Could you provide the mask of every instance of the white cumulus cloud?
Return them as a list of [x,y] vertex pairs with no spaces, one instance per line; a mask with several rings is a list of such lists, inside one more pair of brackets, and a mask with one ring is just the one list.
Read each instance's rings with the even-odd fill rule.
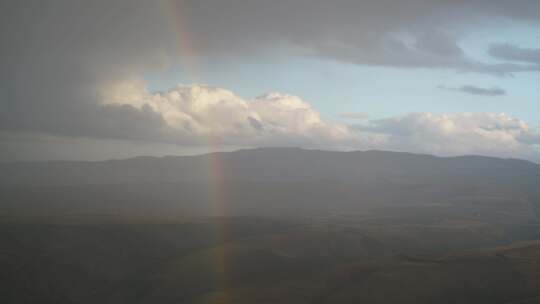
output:
[[130,106],[136,109],[150,111],[162,118],[168,129],[166,137],[167,142],[204,144],[210,138],[216,142],[225,145],[256,146],[287,145],[328,149],[380,149],[427,153],[439,155],[452,155],[475,154],[540,160],[540,154],[538,148],[540,137],[526,122],[503,113],[412,113],[401,116],[375,120],[364,120],[362,124],[350,125],[327,121],[307,102],[296,96],[279,93],[272,93],[249,99],[243,98],[226,89],[204,85],[179,85],[166,91],[152,93],[148,91],[143,81],[127,81],[112,86],[104,90],[104,103],[108,106]]
[[381,137],[378,148],[428,153],[440,155],[451,155],[474,154],[488,155],[504,157],[516,157],[540,160],[537,146],[540,142],[537,134],[526,122],[503,113],[412,113],[403,116],[370,121],[367,125],[355,126],[359,131]]
[[329,146],[350,146],[357,138],[356,134],[346,125],[326,121],[321,116],[310,104],[296,96],[278,93],[272,93],[251,99],[246,99],[238,96],[229,90],[205,85],[179,85],[167,91],[152,93],[146,89],[143,82],[137,81],[129,81],[114,85],[104,90],[104,102],[108,105],[127,105],[140,109],[150,108],[154,112],[159,114],[170,129],[172,136],[177,136],[176,140],[182,142],[182,137],[201,138],[211,137],[224,144],[272,145],[274,144],[316,146],[324,145]]

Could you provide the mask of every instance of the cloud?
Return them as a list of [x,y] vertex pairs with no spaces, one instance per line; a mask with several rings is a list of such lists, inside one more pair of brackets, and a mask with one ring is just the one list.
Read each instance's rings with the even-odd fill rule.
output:
[[[103,111],[92,115],[90,121],[71,122],[72,130],[66,134],[92,134],[101,138],[110,138],[111,133],[122,139],[142,140],[144,144],[155,143],[162,145],[159,152],[173,151],[178,144],[190,147],[206,147],[214,145],[225,147],[288,146],[314,147],[328,149],[378,149],[416,152],[443,155],[481,154],[502,157],[515,157],[540,161],[540,134],[530,128],[526,122],[502,113],[415,113],[383,119],[368,120],[365,113],[344,113],[342,117],[360,119],[362,124],[348,125],[327,121],[307,102],[296,96],[279,93],[272,93],[249,99],[243,98],[226,89],[203,85],[178,85],[166,91],[149,92],[142,80],[130,80],[108,85],[100,91],[101,104],[96,109]],[[111,142],[102,139],[100,145],[128,151],[136,151],[131,144]],[[86,150],[102,150],[79,140],[69,146],[82,147]],[[51,145],[39,141],[40,150],[52,150]],[[7,151],[16,151],[17,145],[2,143]],[[100,129],[93,124],[89,125],[95,119],[104,124]],[[64,143],[73,140],[60,137]],[[24,146],[31,146],[30,140],[26,140]],[[65,151],[56,155],[67,155]]]
[[380,149],[406,151],[444,155],[476,154],[509,157],[518,157],[540,161],[540,155],[536,147],[540,142],[540,134],[530,128],[526,122],[503,113],[412,113],[407,115],[375,120],[366,120],[368,116],[364,113],[345,113],[340,116],[347,118],[362,119],[363,123],[350,126],[326,121],[311,105],[298,97],[286,94],[272,93],[249,99],[241,98],[229,90],[203,85],[179,85],[167,91],[150,93],[145,89],[144,83],[134,83],[113,85],[104,95],[107,106],[129,106],[139,109],[147,108],[158,114],[178,140],[184,138],[198,138],[200,142],[212,138],[223,144],[241,146],[290,145],[308,147],[318,147],[334,149]]
[[[135,81],[147,72],[159,70],[179,62],[196,65],[196,58],[245,60],[247,55],[287,54],[291,56],[314,56],[362,65],[387,66],[406,68],[442,68],[495,74],[539,70],[538,62],[531,59],[495,64],[479,62],[470,58],[459,44],[461,37],[479,25],[492,24],[493,20],[508,19],[528,22],[536,27],[540,21],[540,2],[533,0],[516,0],[438,1],[410,0],[352,1],[348,0],[324,1],[298,0],[294,1],[238,0],[167,0],[25,1],[5,0],[0,6],[0,130],[9,133],[25,132],[79,138],[133,140],[200,145],[212,137],[222,142],[239,145],[279,144],[341,146],[354,148],[397,147],[395,134],[374,130],[354,131],[345,125],[328,122],[306,102],[297,97],[275,93],[252,99],[242,98],[227,90],[202,86],[182,86],[163,92],[147,92],[143,84]],[[455,151],[475,151],[479,149],[451,149],[454,138],[434,137],[432,141],[444,153]],[[534,142],[535,136],[528,134],[516,139],[520,153],[527,148],[524,141]],[[403,147],[416,148],[410,143],[417,137],[409,136]],[[499,151],[501,143],[496,139],[492,151]],[[373,122],[371,128],[383,128],[383,124]]]
[[523,62],[536,64],[540,66],[540,49],[524,48],[514,45],[505,43],[503,44],[494,44],[489,47],[488,53],[492,56],[496,58],[506,60]]
[[406,68],[441,68],[483,73],[502,74],[540,69],[536,64],[495,64],[478,61],[467,55],[458,43],[461,37],[478,27],[495,25],[497,20],[525,21],[537,27],[540,20],[539,15],[530,13],[540,10],[540,4],[533,0],[520,0],[510,5],[504,1],[479,0],[475,1],[449,1],[400,0],[364,1],[336,0],[331,2],[303,0],[270,2],[262,0],[253,0],[247,5],[241,0],[222,1],[182,1],[177,10],[183,19],[185,28],[190,34],[189,44],[198,54],[227,55],[236,54],[242,56],[248,53],[267,53],[284,48],[297,55],[307,55],[362,65],[383,66]]
[[179,85],[167,91],[152,93],[148,92],[141,82],[116,84],[103,92],[103,100],[108,107],[131,107],[152,112],[159,116],[168,129],[168,142],[185,142],[186,138],[202,142],[209,140],[217,141],[221,144],[230,144],[255,146],[260,145],[293,145],[316,146],[349,145],[355,140],[355,136],[346,125],[326,122],[310,104],[295,96],[277,93],[271,93],[252,99],[244,99],[225,89],[203,85]]
[[125,1],[114,0],[110,1],[2,1],[0,24],[0,87],[1,94],[0,130],[14,132],[31,132],[55,134],[65,136],[80,136],[98,138],[136,139],[159,138],[165,125],[161,118],[149,108],[137,109],[131,106],[112,107],[102,105],[98,92],[110,83],[140,75],[146,71],[161,69],[173,55],[174,49],[170,39],[167,21],[162,19],[163,12],[153,3],[141,0]]
[[531,129],[526,122],[509,116],[503,113],[448,113],[444,114],[430,113],[413,113],[403,116],[370,121],[369,125],[359,125],[355,128],[362,133],[367,133],[382,138],[377,148],[405,151],[410,151],[442,155],[455,155],[472,154],[489,155],[503,157],[518,157],[536,160],[540,160],[540,156],[534,145],[539,144],[538,133]]
[[442,86],[438,86],[438,88],[446,90],[455,91],[469,94],[473,95],[488,96],[499,96],[506,95],[506,91],[500,88],[496,87],[488,88],[484,88],[471,85],[464,85],[460,87],[450,87],[444,86],[440,85]]

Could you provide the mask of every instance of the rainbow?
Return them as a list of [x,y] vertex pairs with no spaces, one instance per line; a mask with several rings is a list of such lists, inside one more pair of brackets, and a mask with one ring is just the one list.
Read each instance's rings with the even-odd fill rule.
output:
[[[226,220],[222,220],[227,214],[227,200],[226,185],[224,177],[222,162],[220,153],[216,153],[219,149],[221,145],[217,136],[214,135],[215,132],[210,132],[207,143],[213,153],[209,153],[210,161],[209,165],[210,177],[208,187],[212,204],[212,214],[217,217],[215,236],[218,242],[215,253],[213,256],[214,261],[212,266],[214,271],[216,282],[216,290],[218,295],[217,302],[221,304],[225,304],[232,303],[232,296],[228,284],[229,270],[231,266],[227,244],[229,233]],[[185,73],[195,82],[200,82],[199,75],[199,60],[196,48],[189,27],[189,17],[186,13],[184,0],[167,0],[162,4],[162,9],[175,36],[175,46],[180,59],[180,63]]]
[[[226,220],[218,219],[216,232],[218,240],[221,245],[217,247],[215,266],[214,268],[218,284],[217,288],[223,292],[219,302],[224,304],[231,303],[231,294],[228,284],[228,279],[229,269],[231,266],[227,244],[229,235],[229,231]],[[215,190],[213,192],[214,214],[221,218],[227,215],[226,205],[227,201],[226,185],[224,179],[221,157],[221,153],[215,152],[211,154],[211,159],[214,176],[212,188]]]
[[192,78],[194,82],[199,82],[198,56],[192,35],[189,30],[189,17],[185,12],[185,0],[167,0],[166,4],[161,7],[167,17],[169,26],[175,36],[175,46],[180,59],[180,63],[186,74]]

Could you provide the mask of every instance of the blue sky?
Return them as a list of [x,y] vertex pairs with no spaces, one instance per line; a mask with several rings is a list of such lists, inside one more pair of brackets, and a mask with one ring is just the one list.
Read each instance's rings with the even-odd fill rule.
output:
[[[268,57],[229,61],[209,58],[197,63],[197,75],[183,69],[181,64],[174,65],[165,71],[150,73],[145,75],[150,90],[155,91],[167,90],[179,83],[185,84],[204,83],[213,86],[226,88],[245,98],[251,98],[274,91],[296,95],[309,102],[327,118],[335,120],[344,120],[338,115],[350,112],[364,112],[374,119],[401,115],[411,112],[503,112],[522,119],[536,127],[540,127],[540,107],[539,96],[540,72],[521,72],[506,76],[494,75],[472,72],[462,72],[451,69],[378,67],[347,63],[307,56],[287,57]],[[500,42],[510,43],[528,48],[540,48],[540,33],[537,27],[526,24],[504,24],[498,27],[477,30],[462,37],[459,44],[470,57],[485,62],[496,63],[501,61],[486,54],[490,44]],[[482,96],[466,94],[461,92],[439,89],[441,85],[452,87],[471,85],[487,88],[496,87],[504,89],[508,94],[502,96]]]

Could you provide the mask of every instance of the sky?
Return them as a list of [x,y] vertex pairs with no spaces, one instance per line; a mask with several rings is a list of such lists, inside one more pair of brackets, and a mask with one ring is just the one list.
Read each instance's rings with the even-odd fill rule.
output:
[[96,160],[144,155],[182,155],[260,146],[289,146],[333,150],[363,150],[374,149],[423,153],[445,156],[472,154],[540,161],[540,2],[533,0],[433,0],[326,1],[318,0],[213,0],[7,1],[0,3],[0,103],[0,161],[29,160]]

